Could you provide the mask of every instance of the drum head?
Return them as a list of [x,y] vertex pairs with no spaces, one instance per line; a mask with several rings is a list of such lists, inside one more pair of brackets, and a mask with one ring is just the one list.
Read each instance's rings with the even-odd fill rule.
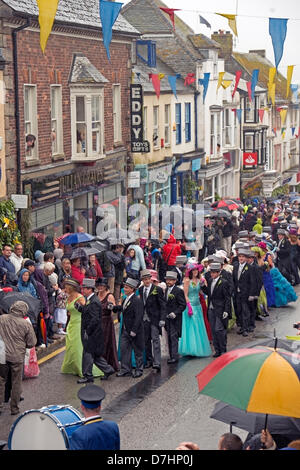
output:
[[9,438],[9,448],[12,450],[65,450],[67,449],[64,431],[60,429],[54,419],[49,415],[38,410],[32,410],[21,415],[12,427]]

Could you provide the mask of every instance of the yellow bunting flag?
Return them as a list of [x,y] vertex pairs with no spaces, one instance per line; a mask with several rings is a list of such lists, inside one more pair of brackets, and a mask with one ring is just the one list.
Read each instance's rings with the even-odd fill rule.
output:
[[217,92],[218,90],[222,84],[223,80],[223,79],[225,72],[219,72],[219,77],[218,79]]
[[159,80],[162,80],[165,76],[165,74],[161,73],[159,73]]
[[223,79],[222,86],[225,90],[227,88],[231,85],[232,81],[230,80],[224,80]]
[[283,127],[285,123],[287,114],[287,109],[281,109],[280,112],[281,122],[281,126]]
[[224,14],[216,13],[217,15],[222,16],[228,19],[228,22],[229,26],[236,36],[238,36],[237,30],[236,19],[236,15],[228,14]]
[[271,97],[272,92],[272,88],[273,86],[276,73],[276,67],[273,67],[269,69],[269,73],[268,90],[268,99],[272,98]]
[[135,74],[136,73],[132,71],[131,74],[131,84],[135,83],[134,82]]
[[282,140],[284,140],[285,139],[286,131],[283,131],[282,136]]
[[275,105],[275,95],[276,85],[274,82],[271,87],[270,94],[271,95],[269,95],[272,102],[273,106]]
[[55,18],[57,9],[58,8],[59,0],[37,0],[37,4],[39,9],[39,14],[40,36],[40,44],[44,54],[45,50],[49,36],[51,32]]
[[288,98],[289,97],[290,89],[294,67],[293,65],[287,67],[287,83],[286,98]]

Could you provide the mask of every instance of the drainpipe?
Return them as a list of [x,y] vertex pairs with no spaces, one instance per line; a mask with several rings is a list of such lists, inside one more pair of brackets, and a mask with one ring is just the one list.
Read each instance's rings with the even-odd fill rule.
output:
[[199,149],[198,148],[198,118],[197,111],[198,95],[200,94],[199,91],[195,91],[194,94],[194,102],[195,120],[195,150]]
[[182,162],[183,164],[183,160],[181,156],[180,158],[175,164],[172,169],[171,180],[171,205],[173,205],[177,203],[177,175],[175,171]]
[[[16,193],[21,195],[21,153],[20,130],[20,123],[19,100],[19,87],[18,64],[18,56],[17,37],[17,33],[25,29],[30,26],[30,20],[31,19],[27,18],[26,23],[12,31],[13,49],[13,59],[14,73],[15,111],[16,137],[16,149],[17,153],[16,160],[17,170]],[[18,223],[20,216],[20,211],[18,211]]]

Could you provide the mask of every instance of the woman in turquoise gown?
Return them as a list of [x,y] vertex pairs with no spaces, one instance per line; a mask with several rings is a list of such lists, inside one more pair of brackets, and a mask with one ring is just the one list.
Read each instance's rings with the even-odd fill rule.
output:
[[182,332],[179,344],[179,354],[183,356],[187,356],[206,357],[211,356],[212,352],[205,325],[202,308],[200,303],[199,294],[201,287],[201,272],[203,269],[202,265],[188,265],[184,282],[184,290],[187,303],[187,306],[182,316]]

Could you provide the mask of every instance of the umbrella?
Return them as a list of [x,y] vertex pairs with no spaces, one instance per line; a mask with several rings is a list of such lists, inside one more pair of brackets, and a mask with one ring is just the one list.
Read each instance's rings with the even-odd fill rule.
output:
[[[253,434],[258,434],[264,429],[265,421],[264,415],[259,413],[250,413],[222,402],[218,402],[215,406],[210,418],[214,419],[247,431]],[[293,418],[285,416],[271,415],[268,418],[268,430],[271,434],[300,435],[300,419]]]
[[65,245],[76,244],[87,242],[88,242],[94,239],[94,237],[86,233],[80,233],[82,232],[78,233],[74,233],[69,235],[61,240],[60,243]]
[[197,376],[199,391],[204,394],[241,409],[249,412],[287,416],[300,418],[300,407],[299,403],[300,389],[300,354],[260,346],[255,348],[236,349],[222,355],[200,372]]
[[30,293],[13,291],[8,293],[0,292],[0,308],[6,313],[8,313],[11,306],[14,302],[19,301],[23,301],[27,304],[29,308],[28,315],[33,325],[36,325],[39,314],[42,312],[42,305],[40,300],[35,298],[29,294]]
[[238,209],[239,205],[237,204],[232,200],[221,200],[212,204],[212,208],[217,209],[222,208],[226,208],[230,211],[232,211],[236,209]]
[[82,258],[87,259],[88,257],[84,248],[80,247],[79,248],[75,248],[72,252],[72,254],[70,258],[71,260],[79,258]]
[[107,240],[110,244],[112,246],[121,243],[125,245],[128,244],[135,243],[136,239],[139,238],[139,234],[132,231],[118,228],[114,228],[116,229],[111,229],[107,231],[105,231],[100,235],[96,236],[100,240]]
[[221,217],[227,217],[227,218],[231,216],[230,212],[228,210],[222,209],[218,209],[215,211],[215,215]]
[[[268,337],[264,339],[257,340],[247,343],[245,347],[250,348],[256,347],[259,346],[264,346],[274,348],[276,343],[276,350],[278,350],[283,349],[283,350],[291,352],[291,353],[296,352],[295,349],[295,344],[293,340],[276,338],[275,335],[275,331],[274,333],[274,337]],[[240,349],[241,345],[236,348],[236,349]],[[300,341],[300,335],[298,338],[299,338]]]

